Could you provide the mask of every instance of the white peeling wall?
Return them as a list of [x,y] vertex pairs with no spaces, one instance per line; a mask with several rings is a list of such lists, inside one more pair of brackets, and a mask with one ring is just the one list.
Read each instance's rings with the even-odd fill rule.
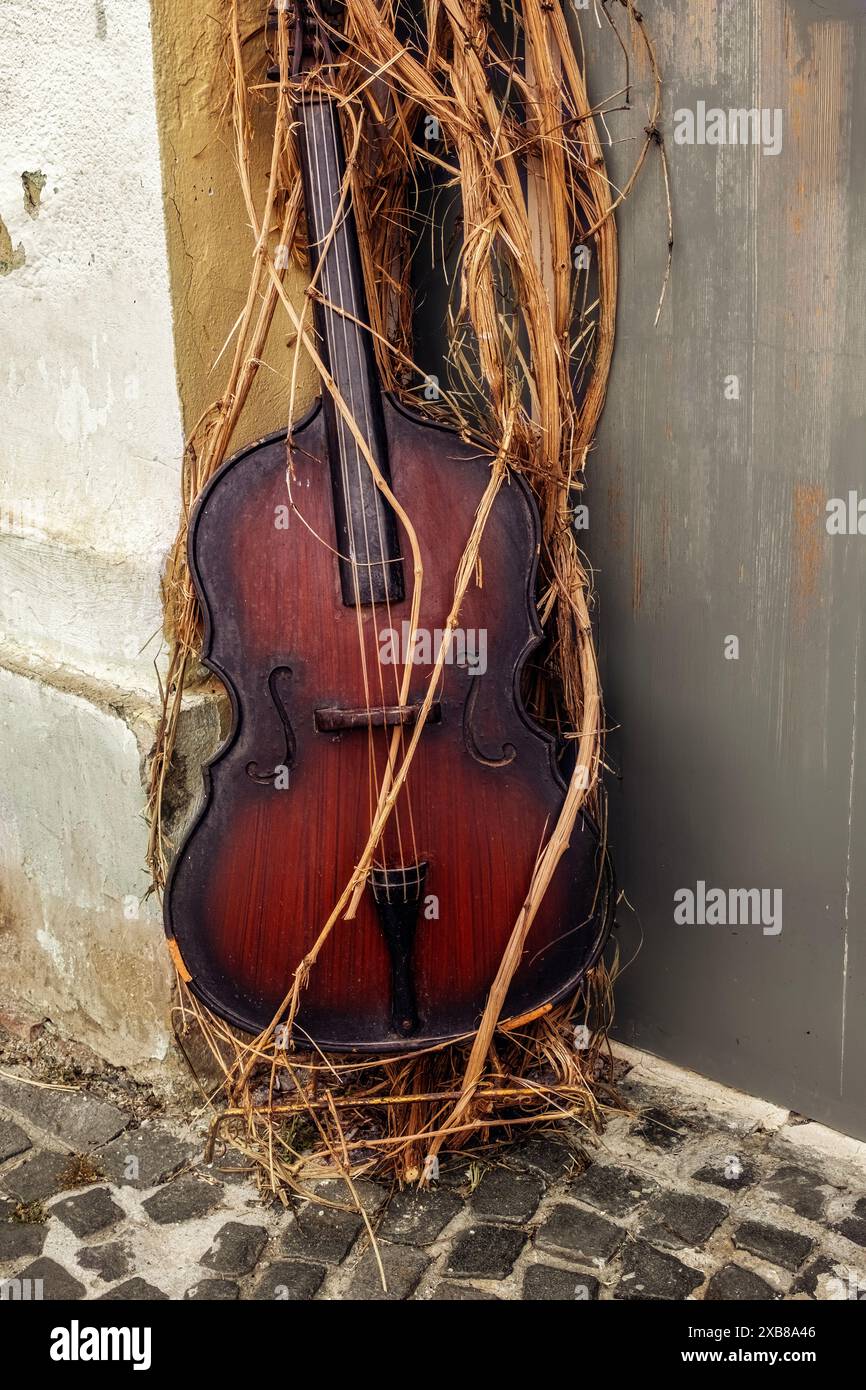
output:
[[[181,432],[175,376],[147,0],[69,0],[49,12],[40,0],[27,0],[3,8],[0,113],[0,209],[18,266],[0,275],[1,336],[0,381],[4,392],[2,558],[4,628],[11,637],[88,670],[112,671],[119,681],[151,688],[154,646],[139,650],[159,625],[157,574],[176,523]],[[38,211],[26,210],[22,174],[36,172],[46,177]]]
[[50,10],[37,0],[3,6],[0,96],[0,479],[0,675],[4,675],[1,732],[5,755],[0,834],[0,1006],[32,1016],[44,1012],[60,1027],[120,1061],[162,1054],[167,1046],[168,977],[155,908],[129,906],[143,897],[145,840],[140,762],[152,728],[160,627],[159,575],[177,522],[182,434],[176,385],[147,0],[70,0]]

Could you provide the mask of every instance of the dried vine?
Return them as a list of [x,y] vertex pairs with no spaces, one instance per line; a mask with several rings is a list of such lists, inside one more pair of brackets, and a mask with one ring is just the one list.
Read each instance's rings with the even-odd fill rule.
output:
[[[477,1033],[460,1044],[382,1063],[320,1057],[300,1064],[277,1025],[293,1017],[323,941],[353,911],[375,848],[424,730],[446,648],[442,645],[411,740],[394,748],[394,772],[382,787],[367,845],[271,1026],[252,1042],[240,1038],[182,991],[181,1027],[195,1020],[222,1071],[235,1142],[259,1158],[274,1192],[307,1179],[316,1164],[345,1173],[386,1169],[407,1180],[432,1176],[439,1151],[569,1113],[594,1129],[600,1122],[599,1060],[611,1007],[605,967],[596,964],[575,999],[551,1013],[504,1030],[500,1012],[539,905],[584,803],[603,821],[599,775],[603,754],[601,695],[592,634],[590,582],[572,522],[605,396],[614,342],[618,248],[613,213],[633,184],[651,148],[659,148],[660,76],[642,17],[629,0],[601,7],[624,52],[640,47],[651,71],[652,96],[646,135],[631,175],[618,193],[609,182],[593,109],[561,0],[518,0],[497,31],[485,0],[425,0],[422,17],[410,15],[399,0],[346,0],[339,79],[351,194],[356,210],[376,357],[386,387],[416,402],[426,374],[412,360],[411,195],[421,176],[433,173],[459,204],[461,234],[449,312],[450,382],[434,409],[465,437],[481,441],[494,457],[489,481],[454,581],[454,603],[440,625],[454,624],[473,576],[486,518],[511,469],[526,476],[538,500],[543,530],[538,612],[545,635],[544,657],[527,692],[535,715],[577,745],[574,767],[560,817],[541,850]],[[227,36],[230,110],[238,173],[254,237],[249,292],[235,331],[225,389],[191,432],[184,459],[182,523],[165,578],[166,625],[172,641],[151,775],[149,863],[156,887],[162,889],[171,852],[163,811],[183,700],[199,672],[200,615],[186,564],[186,526],[195,497],[222,462],[240,420],[275,313],[286,313],[294,336],[294,357],[286,384],[287,422],[293,420],[300,365],[306,355],[333,396],[379,486],[399,509],[316,350],[309,308],[319,291],[316,265],[303,306],[295,305],[282,282],[287,262],[306,262],[286,5],[278,4],[273,25],[242,33],[237,0],[231,0]],[[258,206],[250,179],[251,147],[261,136],[264,92],[271,153],[267,191]],[[433,145],[420,136],[421,123],[433,121],[439,137]],[[620,9],[628,32],[624,39],[607,8]],[[575,1019],[590,1043],[575,1049]],[[276,67],[278,80],[265,87],[266,64]],[[401,518],[412,540],[411,502]],[[304,1150],[297,1141],[299,1120],[306,1121]]]

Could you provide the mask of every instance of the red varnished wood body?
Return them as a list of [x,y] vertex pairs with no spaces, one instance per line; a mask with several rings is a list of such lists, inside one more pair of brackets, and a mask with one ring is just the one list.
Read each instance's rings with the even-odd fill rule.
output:
[[[264,441],[228,462],[205,490],[190,528],[190,559],[206,615],[206,660],[231,691],[234,731],[206,773],[204,807],[175,861],[166,896],[166,929],[176,939],[196,993],[223,1017],[253,1031],[267,1024],[292,984],[293,972],[329,916],[365,844],[370,818],[368,733],[321,733],[315,727],[315,710],[365,706],[356,611],[341,599],[323,413],[319,410],[294,435],[292,497],[297,508],[286,529],[276,526],[277,509],[288,504],[285,436]],[[483,586],[471,585],[459,619],[462,629],[486,630],[486,674],[446,664],[438,722],[424,729],[408,782],[418,857],[428,863],[424,912],[419,914],[413,964],[418,1022],[408,1038],[394,1031],[388,954],[369,887],[353,921],[338,921],[304,991],[296,1036],[330,1049],[402,1050],[465,1034],[475,1027],[529,884],[535,858],[558,816],[565,792],[549,738],[526,717],[519,696],[520,668],[537,640],[532,601],[538,521],[528,491],[514,479],[500,491],[481,544]],[[425,564],[420,627],[441,628],[452,601],[455,573],[489,474],[489,461],[447,431],[410,417],[386,398],[383,404],[392,487],[414,520]],[[536,919],[508,1000],[507,1015],[519,1015],[561,995],[576,983],[603,943],[608,912],[597,892],[602,858],[593,824],[581,817]],[[362,609],[371,685],[378,701],[377,633],[390,621],[382,607]],[[410,859],[408,808],[400,798],[401,847],[393,820],[383,845],[389,864]],[[407,597],[391,606],[390,624],[397,630],[409,616],[412,578],[409,544],[400,530]],[[287,789],[254,779],[289,758]],[[430,665],[415,665],[411,698],[422,699]],[[276,668],[291,746],[269,683]],[[380,754],[388,734],[378,731]]]

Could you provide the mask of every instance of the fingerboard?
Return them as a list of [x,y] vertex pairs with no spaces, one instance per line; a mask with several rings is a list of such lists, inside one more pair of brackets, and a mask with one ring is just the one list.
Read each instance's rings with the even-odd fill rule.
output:
[[[355,219],[349,194],[340,210],[345,160],[337,110],[328,97],[310,96],[301,102],[302,163],[311,273],[322,262],[316,284],[323,302],[313,301],[320,354],[380,472],[390,482],[378,376],[372,346]],[[348,607],[401,600],[405,589],[394,514],[378,486],[347,420],[337,406],[332,393],[323,388],[323,404],[326,416],[343,602]]]

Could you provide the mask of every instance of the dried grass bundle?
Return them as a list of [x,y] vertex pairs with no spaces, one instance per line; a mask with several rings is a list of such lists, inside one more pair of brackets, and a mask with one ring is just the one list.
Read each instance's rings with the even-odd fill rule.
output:
[[[522,471],[535,492],[544,528],[538,612],[547,640],[526,694],[535,715],[576,745],[573,771],[560,818],[543,846],[476,1034],[459,1044],[384,1062],[317,1056],[303,1062],[283,1045],[304,985],[327,936],[354,908],[385,823],[411,767],[445,655],[444,641],[413,736],[393,747],[394,772],[382,785],[367,845],[331,917],[297,970],[294,987],[271,1026],[251,1042],[240,1038],[182,990],[181,1028],[196,1023],[221,1069],[234,1142],[259,1158],[270,1190],[298,1187],[318,1172],[390,1171],[403,1181],[430,1178],[439,1153],[566,1115],[597,1129],[605,1096],[599,1065],[611,1008],[609,976],[598,963],[569,1004],[504,1029],[499,1015],[536,912],[584,803],[603,821],[599,774],[603,752],[601,696],[591,628],[590,583],[572,523],[606,389],[614,338],[617,251],[613,212],[631,186],[658,137],[660,83],[652,45],[631,0],[617,0],[625,35],[603,4],[599,12],[624,50],[640,45],[653,75],[653,107],[634,171],[619,194],[611,188],[587,88],[560,0],[518,0],[495,28],[485,0],[424,0],[423,15],[412,15],[401,0],[346,0],[339,77],[349,182],[356,212],[377,360],[384,384],[416,405],[426,376],[413,360],[411,274],[413,250],[412,193],[431,173],[458,201],[461,231],[449,312],[450,381],[434,408],[466,437],[482,441],[493,457],[490,480],[454,581],[454,603],[440,626],[456,623],[491,505],[511,470]],[[227,37],[230,112],[239,176],[254,237],[249,292],[235,331],[225,390],[192,430],[184,461],[182,523],[164,585],[172,647],[150,782],[150,864],[157,889],[164,884],[168,856],[163,807],[183,698],[197,671],[201,621],[186,562],[186,523],[196,495],[223,460],[240,419],[274,315],[287,314],[296,347],[287,388],[287,421],[293,420],[299,368],[306,354],[333,395],[336,390],[316,350],[309,309],[319,291],[316,266],[304,307],[298,311],[282,284],[288,259],[305,262],[302,196],[294,129],[287,6],[278,4],[274,23],[242,33],[237,0],[232,0]],[[267,122],[271,146],[269,183],[260,207],[250,181],[250,150]],[[373,474],[377,466],[338,392],[335,400]],[[410,500],[393,498],[379,476],[414,545]],[[431,120],[440,137],[432,146],[419,132]],[[267,62],[279,70],[275,84],[264,81]],[[588,1045],[575,1047],[575,1026]]]

